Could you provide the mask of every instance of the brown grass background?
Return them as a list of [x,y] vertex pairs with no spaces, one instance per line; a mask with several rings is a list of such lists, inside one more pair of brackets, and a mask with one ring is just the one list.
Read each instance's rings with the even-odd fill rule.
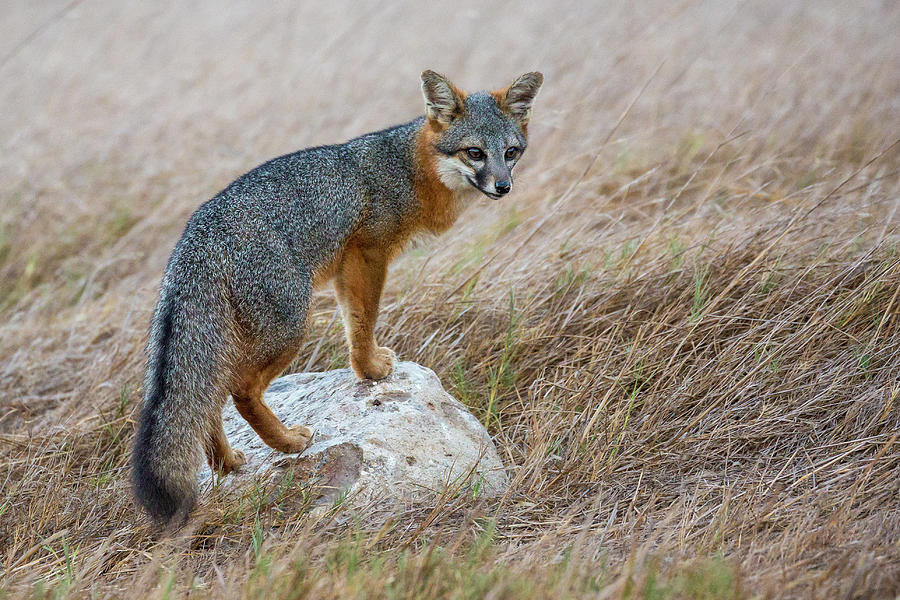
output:
[[[900,254],[900,150],[900,6],[890,1],[837,2],[395,3],[120,3],[88,0],[70,3],[4,3],[0,24],[0,417],[0,597],[596,597],[600,598],[895,597],[900,591]],[[191,211],[238,175],[268,158],[313,144],[330,143],[412,118],[422,111],[417,75],[427,67],[443,72],[466,90],[501,87],[525,70],[540,69],[546,76],[513,196],[472,206],[449,234],[420,241],[393,266],[379,324],[380,341],[434,370],[488,427],[513,478],[512,488],[500,501],[485,501],[471,488],[440,496],[433,504],[308,512],[309,481],[268,489],[263,483],[236,496],[206,489],[196,520],[182,537],[159,540],[130,501],[127,462],[143,366],[143,341],[164,264]],[[347,356],[329,292],[320,295],[311,318],[311,333],[293,370],[343,367]]]

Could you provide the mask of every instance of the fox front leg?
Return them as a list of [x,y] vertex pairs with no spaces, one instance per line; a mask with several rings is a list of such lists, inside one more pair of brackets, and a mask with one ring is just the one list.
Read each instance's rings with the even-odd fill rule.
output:
[[352,246],[345,250],[342,261],[336,273],[335,286],[337,297],[341,307],[350,353],[351,366],[358,377],[368,379],[381,379],[393,372],[395,354],[391,349],[378,346],[374,338],[374,329],[379,308],[380,299],[388,265],[388,256],[382,250]]

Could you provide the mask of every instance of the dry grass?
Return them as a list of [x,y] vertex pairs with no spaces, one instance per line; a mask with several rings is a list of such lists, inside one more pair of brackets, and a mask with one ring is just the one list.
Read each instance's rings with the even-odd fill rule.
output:
[[[345,6],[239,5],[77,4],[2,63],[0,195],[0,597],[552,597],[644,598],[819,597],[895,597],[900,591],[900,255],[898,249],[900,94],[900,11],[894,3],[656,3],[628,6],[547,5]],[[270,489],[260,485],[236,499],[209,489],[191,531],[180,539],[158,541],[129,497],[127,457],[140,390],[143,338],[164,263],[190,211],[237,175],[267,157],[403,121],[421,110],[416,76],[425,67],[446,71],[464,87],[499,86],[523,70],[539,68],[547,74],[514,198],[472,207],[450,234],[414,247],[393,268],[379,335],[403,357],[428,365],[487,424],[514,479],[506,498],[486,503],[470,490],[438,498],[433,504],[307,513],[304,483]],[[322,294],[296,369],[344,366],[345,355],[331,297]],[[4,6],[3,56],[63,6]]]

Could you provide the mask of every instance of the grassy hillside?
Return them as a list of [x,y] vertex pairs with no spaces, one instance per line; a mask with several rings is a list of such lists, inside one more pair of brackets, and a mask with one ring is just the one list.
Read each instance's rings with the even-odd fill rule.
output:
[[[234,3],[21,3],[0,8],[0,145],[0,597],[393,598],[895,598],[900,590],[900,198],[900,7],[891,2],[658,2],[635,3],[468,3],[428,7],[415,3]],[[480,201],[442,238],[419,240],[392,268],[377,335],[402,358],[426,365],[487,425],[513,478],[509,493],[499,501],[479,498],[476,490],[455,490],[428,504],[307,512],[310,482],[260,483],[239,497],[205,489],[195,521],[179,538],[159,540],[130,498],[128,456],[141,389],[144,338],[164,264],[191,211],[238,175],[268,158],[309,145],[338,141],[421,114],[418,74],[427,67],[444,72],[465,89],[502,87],[523,71],[541,69],[546,77],[513,194],[500,202]],[[346,367],[346,350],[330,292],[318,294],[308,338],[292,371]]]

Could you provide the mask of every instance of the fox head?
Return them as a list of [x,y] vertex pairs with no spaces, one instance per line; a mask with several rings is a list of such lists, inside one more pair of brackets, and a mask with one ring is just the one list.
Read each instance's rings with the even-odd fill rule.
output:
[[437,155],[437,170],[442,183],[452,191],[465,191],[473,188],[494,199],[509,193],[513,186],[512,170],[527,146],[527,127],[533,102],[543,82],[543,75],[538,72],[529,72],[516,79],[510,86],[496,91],[467,94],[457,88],[443,76],[431,70],[422,72],[422,89],[425,101],[428,124],[436,134],[431,138]]

